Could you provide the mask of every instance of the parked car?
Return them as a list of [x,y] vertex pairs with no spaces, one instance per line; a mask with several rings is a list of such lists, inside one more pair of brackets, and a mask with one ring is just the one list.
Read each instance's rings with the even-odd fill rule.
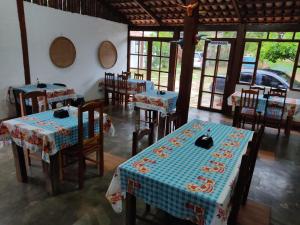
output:
[[203,68],[202,67],[203,53],[204,52],[195,52],[194,57],[194,68],[199,69]]
[[[263,86],[278,88],[284,88],[288,89],[289,87],[289,83],[287,79],[285,77],[288,75],[282,76],[283,71],[270,70],[260,69],[262,70],[257,70],[255,82],[256,85]],[[240,77],[240,82],[243,83],[249,83],[252,81],[253,73],[253,69],[242,69]],[[216,85],[215,91],[218,92],[223,92],[225,87],[225,79],[222,77],[217,77],[216,81]],[[211,91],[212,87],[210,87]]]
[[[244,56],[243,59],[242,70],[245,69],[254,69],[255,67],[255,63],[254,65],[255,61],[256,61],[254,57],[250,56]],[[254,64],[250,64],[251,63],[252,63]]]

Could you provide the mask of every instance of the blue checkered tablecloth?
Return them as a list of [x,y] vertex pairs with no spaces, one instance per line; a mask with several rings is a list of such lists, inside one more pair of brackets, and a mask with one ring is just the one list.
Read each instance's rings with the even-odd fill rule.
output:
[[[78,143],[78,112],[76,107],[63,107],[68,110],[70,116],[66,118],[60,119],[53,116],[54,111],[51,110],[14,119],[5,121],[0,125],[0,141],[7,141],[10,137],[18,146],[35,151],[42,152],[42,159],[49,163],[49,156],[55,154],[61,150],[74,145]],[[104,132],[110,133],[111,129],[114,129],[109,118],[105,113],[103,120]],[[83,115],[84,129],[84,135],[88,137],[88,115],[86,111]],[[99,114],[95,112],[95,132],[99,133],[99,124],[97,118],[99,118]]]
[[[230,201],[234,185],[237,178],[242,156],[247,150],[248,142],[252,140],[253,132],[224,125],[197,120],[193,120],[157,142],[119,166],[118,170],[120,182],[122,193],[129,192],[142,199],[149,204],[165,211],[176,217],[189,220],[199,224],[211,225],[212,224],[226,224],[228,215],[230,208]],[[214,141],[214,145],[208,150],[198,147],[194,144],[198,137],[207,133],[209,129],[212,137]],[[107,196],[110,201],[116,204],[118,194],[108,191]],[[109,190],[118,190],[111,185]]]
[[178,97],[178,93],[176,92],[170,91],[166,91],[165,94],[161,94],[156,90],[152,90],[154,91],[150,91],[139,93],[135,95],[134,94],[133,104],[134,106],[145,109],[158,111],[164,115],[173,111],[176,109],[176,105]]

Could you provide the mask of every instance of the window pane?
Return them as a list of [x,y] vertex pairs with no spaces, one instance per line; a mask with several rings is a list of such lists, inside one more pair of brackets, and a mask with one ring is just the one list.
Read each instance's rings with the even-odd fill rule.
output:
[[153,43],[152,50],[152,55],[156,55],[159,56],[160,55],[161,43],[161,42],[154,41]]
[[138,54],[139,48],[139,41],[131,41],[130,44],[130,50],[131,48],[130,52],[133,54]]
[[217,34],[217,38],[236,38],[236,36],[237,32],[235,31],[218,31]]
[[197,33],[199,34],[197,35],[206,35],[207,38],[215,38],[216,36],[216,32],[214,31],[202,31]]
[[151,81],[155,82],[153,83],[157,85],[158,85],[159,77],[159,72],[155,71],[151,71]]
[[214,91],[217,93],[221,93],[222,94],[224,93],[225,85],[226,80],[225,77],[217,77],[215,80],[215,87]]
[[230,44],[226,45],[221,45],[220,48],[220,54],[219,59],[224,60],[229,60],[229,58],[231,46]]
[[130,68],[130,71],[133,76],[134,73],[138,73],[138,70],[136,69]]
[[261,39],[265,39],[267,38],[267,34],[269,33],[266,32],[246,32],[246,38],[254,38]]
[[130,36],[135,37],[142,37],[143,35],[143,31],[130,31]]
[[255,63],[256,61],[256,57],[258,49],[258,42],[246,42],[245,45],[243,60],[244,63]]
[[173,32],[164,31],[160,31],[162,32],[159,32],[159,37],[167,37],[172,38],[174,34]]
[[223,95],[216,95],[215,93],[213,103],[213,108],[216,109],[222,109],[223,97]]
[[[238,80],[242,83],[251,83],[253,78],[254,70],[254,66],[253,64],[243,64],[242,66],[242,70],[240,76],[240,80]],[[251,66],[253,65],[253,67]]]
[[155,31],[144,31],[144,37],[157,37],[157,32]]
[[160,47],[162,47],[161,51],[161,55],[164,56],[169,57],[170,53],[170,43],[166,42],[162,42],[162,46]]
[[293,32],[270,32],[269,35],[269,39],[292,39],[293,37]]
[[138,68],[138,56],[136,55],[131,55],[130,58],[130,67],[133,68]]
[[293,88],[298,89],[300,89],[300,69],[299,67],[296,71],[295,78],[293,86]]
[[201,106],[206,107],[210,107],[211,98],[211,94],[209,93],[202,93],[201,104]]
[[152,57],[152,70],[159,70],[160,62],[160,57]]
[[169,70],[169,58],[161,58],[161,66],[160,70],[166,72],[170,71]]
[[160,85],[165,86],[169,85],[168,84],[168,73],[160,73]]
[[203,84],[203,91],[212,92],[213,83],[213,79],[215,78],[211,77],[204,77]]
[[140,68],[139,73],[139,74],[143,74],[143,79],[146,80],[147,76],[146,78],[147,74],[147,70],[141,70]]
[[224,77],[226,77],[228,68],[228,62],[223,61],[219,61],[218,68],[217,76]]
[[215,67],[215,63],[217,63],[213,60],[206,60],[205,65],[205,73],[203,74],[208,75],[214,76],[212,75],[214,75]]
[[211,59],[216,59],[218,45],[216,45],[208,44],[207,49],[207,53],[206,58]]
[[141,56],[140,54],[139,59],[139,68],[142,69],[147,69],[147,56]]
[[295,39],[298,40],[300,40],[300,32],[297,32],[295,35]]
[[140,54],[147,55],[148,47],[148,42],[146,41],[140,41],[139,55]]

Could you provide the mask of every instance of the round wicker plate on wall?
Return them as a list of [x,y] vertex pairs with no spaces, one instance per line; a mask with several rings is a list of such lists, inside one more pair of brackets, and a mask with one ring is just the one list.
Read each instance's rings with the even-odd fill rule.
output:
[[63,68],[69,67],[70,66],[74,63],[76,56],[76,50],[74,45],[72,42],[72,41],[65,37],[58,37],[51,44],[49,52],[52,63],[58,67]]
[[101,65],[106,69],[108,69],[112,68],[115,64],[117,60],[118,56],[117,54],[117,50],[113,43],[109,41],[106,41],[102,42],[99,48],[98,55],[99,60]]

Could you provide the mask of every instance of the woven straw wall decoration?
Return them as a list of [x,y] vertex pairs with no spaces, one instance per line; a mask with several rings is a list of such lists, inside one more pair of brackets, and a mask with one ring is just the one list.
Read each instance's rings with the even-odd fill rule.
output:
[[113,67],[117,61],[118,56],[117,54],[117,50],[113,43],[109,41],[105,41],[103,42],[102,42],[99,48],[98,55],[99,60],[101,65],[106,69],[109,69]]

